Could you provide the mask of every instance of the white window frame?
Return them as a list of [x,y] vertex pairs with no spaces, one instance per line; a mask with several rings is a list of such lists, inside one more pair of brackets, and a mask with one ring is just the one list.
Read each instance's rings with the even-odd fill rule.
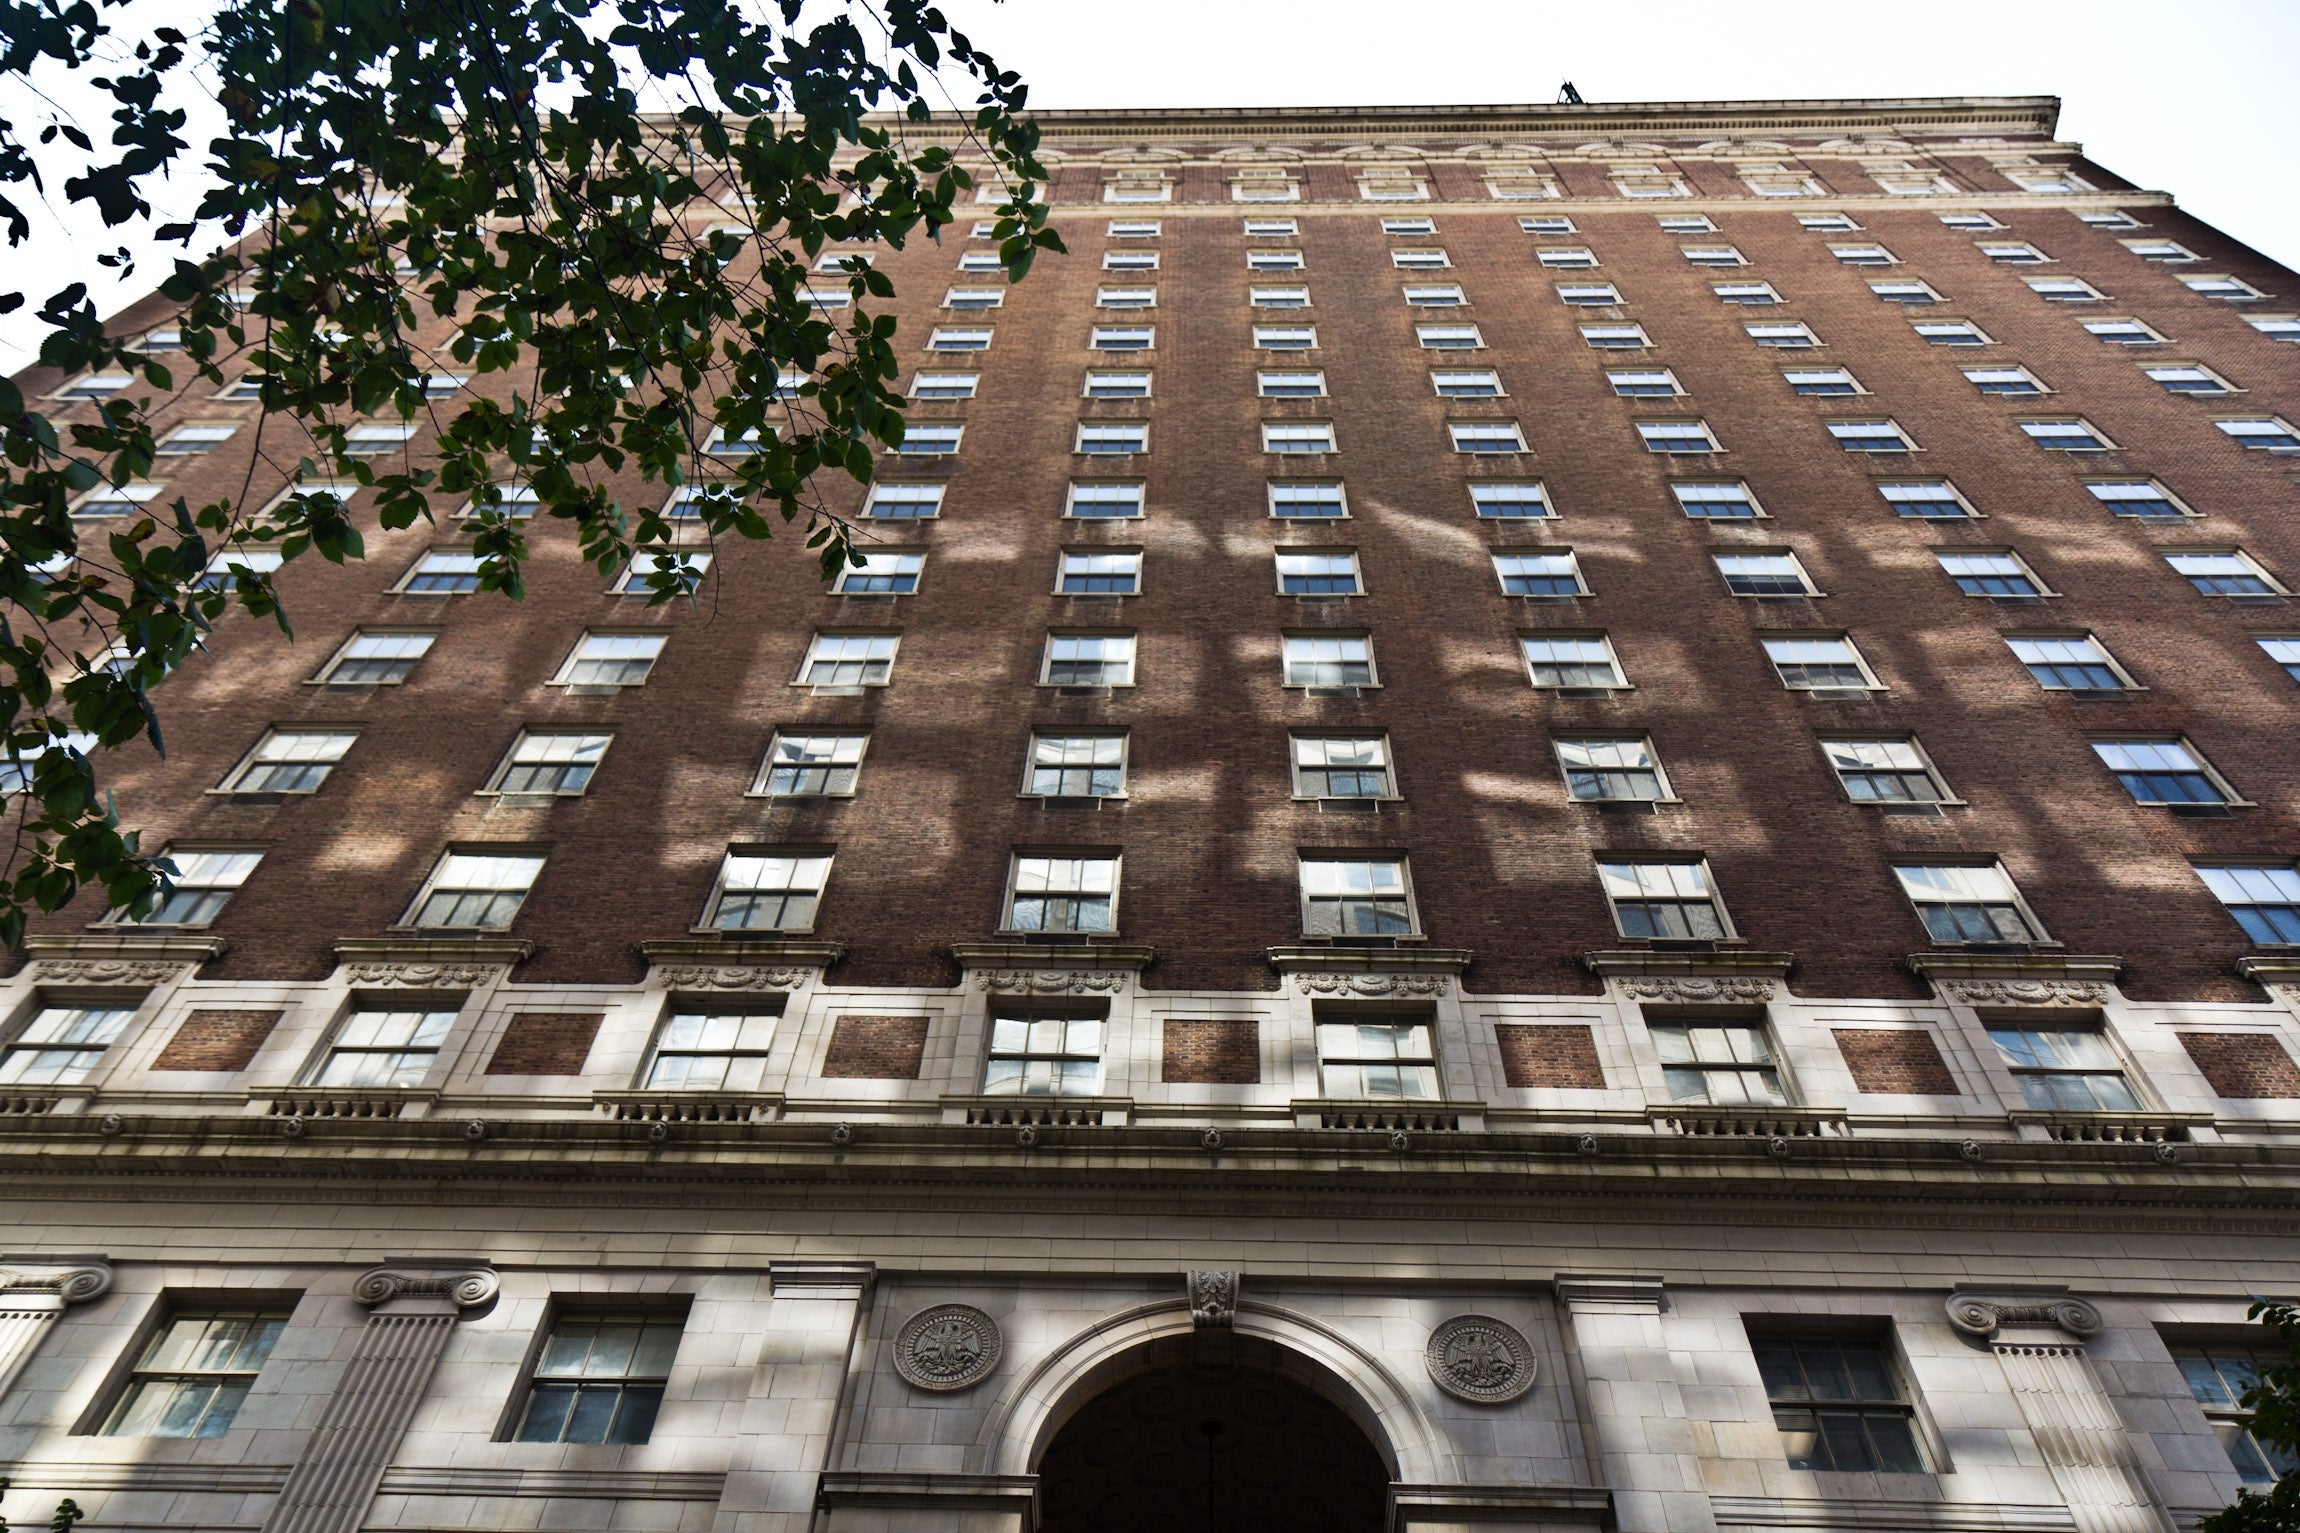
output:
[[[1474,518],[1481,521],[1546,521],[1558,519],[1559,513],[1543,481],[1539,479],[1524,480],[1478,481],[1468,485]],[[1491,515],[1484,508],[1490,498],[1498,502],[1503,491],[1514,501],[1529,497],[1542,508],[1538,513],[1527,514]]]
[[[1878,677],[1853,637],[1844,631],[1815,629],[1811,630],[1776,630],[1758,633],[1760,648],[1782,687],[1787,691],[1829,693],[1840,691],[1882,692],[1888,690]],[[1784,665],[1843,664],[1849,661],[1859,672],[1862,679],[1857,685],[1832,681],[1819,684],[1793,679],[1782,669]],[[1775,653],[1775,644],[1834,644],[1843,646],[1845,656],[1824,661],[1787,658]]]
[[[1598,630],[1545,630],[1518,634],[1521,663],[1525,666],[1530,685],[1538,691],[1578,692],[1631,690],[1631,685],[1608,632]],[[1614,678],[1607,682],[1585,681],[1542,681],[1535,668],[1542,664],[1594,665],[1595,659],[1584,654],[1569,661],[1559,661],[1555,657],[1537,661],[1531,650],[1530,645],[1553,643],[1558,640],[1597,645]]]
[[1316,326],[1271,326],[1255,325],[1252,330],[1252,349],[1287,353],[1317,350],[1318,346]]
[[[1068,598],[1086,600],[1125,599],[1143,594],[1144,552],[1140,546],[1096,545],[1088,546],[1067,546],[1059,549],[1054,594]],[[1070,563],[1074,559],[1094,560],[1099,559],[1132,561],[1132,588],[1125,591],[1068,591],[1065,585],[1071,574]],[[1105,572],[1087,569],[1079,572],[1083,578],[1116,578],[1116,570]]]
[[[1064,515],[1066,520],[1095,522],[1140,520],[1147,515],[1145,483],[1138,480],[1071,480],[1066,489]],[[1081,490],[1089,491],[1088,503],[1100,503],[1103,492],[1132,491],[1130,496],[1112,495],[1109,502],[1114,504],[1130,500],[1133,510],[1122,515],[1091,514],[1082,516],[1078,510]]]
[[[695,929],[699,932],[747,932],[806,935],[814,930],[835,858],[834,849],[821,846],[760,845],[727,848]],[[728,896],[782,896],[787,916],[790,901],[804,901],[805,921],[779,920],[772,924],[727,924],[723,919]],[[781,885],[756,882],[739,885],[733,881],[738,872],[757,879],[780,865],[787,865],[787,878]],[[761,864],[756,874],[741,864]]]
[[[1131,688],[1137,685],[1139,658],[1138,635],[1135,631],[1085,628],[1056,628],[1048,630],[1037,678],[1037,686],[1058,688]],[[1057,644],[1082,640],[1123,641],[1121,654],[1095,657],[1090,662],[1105,669],[1096,673],[1110,679],[1090,681],[1054,679]],[[1074,656],[1061,662],[1067,664],[1088,664],[1086,657]]]
[[[869,731],[777,727],[746,796],[785,798],[851,798],[858,792],[860,771],[870,743]],[[772,786],[776,771],[799,773],[821,772],[824,786],[817,792],[797,788],[780,792]],[[785,760],[785,741],[791,742],[790,759]],[[844,786],[838,786],[840,772],[845,774]],[[823,753],[823,742],[830,742],[827,753]]]
[[[1823,595],[1809,572],[1793,549],[1785,547],[1736,546],[1729,548],[1714,548],[1710,550],[1712,562],[1729,595],[1742,600],[1777,600],[1815,598]],[[1731,559],[1763,559],[1784,561],[1787,567],[1784,573],[1795,578],[1801,588],[1794,592],[1746,592],[1733,588],[1733,575],[1725,569],[1723,561]]]
[[[1115,849],[1032,848],[1019,848],[1012,852],[1002,907],[1000,930],[1005,933],[1030,932],[1074,933],[1108,937],[1117,934],[1123,876],[1123,854]],[[1106,895],[1107,912],[1101,925],[1081,924],[1019,926],[1016,920],[1016,900],[1034,894],[1052,897]],[[1043,879],[1061,864],[1079,865],[1075,882],[1060,886],[1049,883],[1042,888],[1023,888],[1028,863],[1047,863]]]
[[[1346,486],[1338,480],[1267,480],[1266,491],[1269,515],[1274,521],[1315,525],[1350,519]],[[1285,515],[1279,509],[1282,491],[1295,491],[1312,490],[1319,492],[1315,497],[1307,497],[1305,502],[1323,505],[1330,502],[1339,508],[1332,516]],[[1328,489],[1334,492],[1330,498],[1323,493]]]
[[[1446,423],[1451,448],[1456,454],[1474,456],[1495,456],[1528,452],[1521,425],[1516,421],[1450,421]],[[1484,445],[1477,433],[1491,433],[1493,442],[1501,445]]]
[[[1281,633],[1280,655],[1282,688],[1286,690],[1371,689],[1382,685],[1371,634],[1362,630],[1312,631]],[[1355,644],[1361,647],[1366,679],[1362,681],[1339,681],[1295,680],[1296,663],[1308,666],[1327,665],[1348,666],[1360,663],[1360,658],[1343,651],[1329,659],[1312,652],[1297,657],[1293,652],[1297,645],[1316,645],[1325,643]]]
[[[504,931],[513,927],[548,863],[548,850],[515,844],[475,843],[465,849],[452,846],[442,853],[398,924],[402,929],[449,931]],[[516,891],[517,899],[500,919],[477,923],[460,924],[421,920],[434,896],[443,893],[506,895]],[[459,859],[475,862],[531,863],[524,885],[484,883],[443,883]]]
[[[1266,454],[1285,456],[1325,456],[1339,451],[1333,423],[1329,421],[1265,421],[1260,422],[1261,450]],[[1304,443],[1323,444],[1302,446],[1286,445],[1298,440]]]
[[[522,728],[479,791],[481,796],[541,797],[570,798],[584,796],[613,741],[613,730],[570,728]],[[507,788],[505,784],[511,773],[523,767],[582,769],[583,775],[577,786]],[[522,753],[534,750],[524,759]]]
[[[948,486],[940,482],[879,481],[873,484],[866,495],[861,514],[865,519],[897,522],[912,522],[932,520],[940,518]],[[892,517],[884,515],[879,508],[888,503],[913,504],[931,504],[931,509],[918,513]]]
[[[232,794],[308,796],[319,791],[360,737],[361,725],[298,724],[269,727],[230,770],[217,791]],[[292,770],[318,768],[317,776],[305,787],[248,786],[248,779],[256,770],[282,766]],[[32,758],[27,755],[20,770],[12,763],[0,765],[0,772],[28,773]],[[301,750],[290,742],[311,742]]]
[[[1706,941],[1736,943],[1740,940],[1705,855],[1597,853],[1593,861],[1600,875],[1600,888],[1619,937],[1626,941]],[[1689,923],[1685,936],[1630,932],[1623,918],[1623,905],[1649,903],[1638,897],[1648,893],[1641,878],[1635,880],[1635,889],[1618,888],[1619,879],[1612,868],[1662,867],[1691,870],[1719,931],[1712,937],[1693,932]],[[1680,889],[1674,876],[1669,891],[1650,890],[1657,901],[1674,906],[1692,905],[1691,892]]]
[[[1096,419],[1077,422],[1072,451],[1077,455],[1100,457],[1136,455],[1149,452],[1149,423],[1145,421]],[[1127,445],[1109,446],[1099,445],[1105,439]]]
[[[1297,886],[1303,934],[1308,937],[1353,937],[1384,936],[1405,940],[1423,936],[1409,858],[1406,853],[1372,849],[1317,849],[1304,849],[1297,853]],[[1380,909],[1395,904],[1403,904],[1404,930],[1346,931],[1346,912],[1353,899]],[[1363,865],[1370,871],[1360,892],[1345,873],[1339,879],[1311,873],[1313,868],[1339,867],[1345,869]],[[1320,916],[1324,908],[1331,907],[1335,916],[1329,923]],[[1386,877],[1374,869],[1392,869]]]
[[[1152,397],[1154,382],[1154,370],[1088,369],[1082,376],[1081,398],[1132,399],[1146,399]],[[1116,386],[1117,392],[1098,392],[1097,383]],[[1125,385],[1126,381],[1140,379],[1141,386],[1138,393]]]

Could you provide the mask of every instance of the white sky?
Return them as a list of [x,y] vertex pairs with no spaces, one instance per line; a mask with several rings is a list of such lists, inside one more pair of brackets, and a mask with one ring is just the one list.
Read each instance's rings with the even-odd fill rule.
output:
[[[940,0],[953,22],[1029,82],[1039,108],[1544,103],[1570,78],[1589,102],[2052,93],[2064,101],[2060,133],[2139,186],[2172,191],[2190,212],[2289,266],[2300,267],[2300,182],[2290,158],[2300,139],[2300,97],[2291,69],[2300,52],[2300,0],[2088,0],[2076,6],[2032,0],[1912,0],[1893,6],[1850,0],[1616,0],[1601,6],[1525,0],[1166,0],[1123,6],[1099,0]],[[56,198],[29,245],[0,252],[6,290],[27,290],[34,304],[0,321],[0,372],[25,366],[41,328],[29,308],[71,280],[89,280],[105,313],[156,283],[166,265],[146,266],[126,289],[100,283],[94,256],[120,242]]]

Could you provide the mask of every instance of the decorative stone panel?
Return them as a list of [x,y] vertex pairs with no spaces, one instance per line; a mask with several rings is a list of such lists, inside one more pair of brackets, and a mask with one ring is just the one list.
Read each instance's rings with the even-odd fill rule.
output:
[[2183,1032],[2176,1035],[2218,1097],[2225,1099],[2300,1099],[2300,1068],[2273,1034],[2242,1032],[2221,1033]]
[[597,1032],[604,1019],[601,1013],[529,1012],[514,1012],[484,1071],[487,1075],[540,1076],[574,1076],[582,1073]]
[[1570,1024],[1496,1024],[1496,1035],[1504,1069],[1505,1084],[1512,1088],[1604,1089],[1607,1085],[1590,1026]]
[[997,1321],[981,1310],[964,1304],[946,1304],[925,1310],[911,1317],[898,1331],[894,1345],[894,1365],[898,1374],[914,1387],[937,1392],[962,1390],[979,1383],[995,1369],[1004,1347]]
[[844,1015],[836,1017],[821,1073],[825,1078],[846,1079],[916,1080],[921,1073],[930,1019],[923,1015]]
[[1470,1314],[1446,1319],[1433,1330],[1425,1347],[1424,1363],[1433,1381],[1454,1397],[1485,1404],[1505,1403],[1524,1394],[1535,1380],[1537,1362],[1529,1342],[1518,1329],[1492,1316]]
[[179,1027],[153,1065],[155,1071],[239,1072],[246,1069],[285,1013],[276,1009],[218,1009],[193,1011]]
[[1166,1083],[1201,1084],[1254,1084],[1260,1081],[1259,1025],[1251,1019],[1169,1019],[1164,1022],[1161,1080]]
[[1930,1032],[1922,1029],[1833,1028],[1832,1034],[1860,1092],[1879,1094],[1953,1096],[1959,1092]]

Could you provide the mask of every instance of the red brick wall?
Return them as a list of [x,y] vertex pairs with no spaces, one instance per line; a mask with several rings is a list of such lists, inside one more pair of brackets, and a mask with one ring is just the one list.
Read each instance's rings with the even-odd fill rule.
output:
[[1252,1084],[1260,1081],[1259,1026],[1252,1020],[1169,1019],[1163,1023],[1163,1052],[1161,1080],[1167,1083],[1212,1084]]
[[604,1015],[596,1013],[514,1012],[484,1072],[490,1075],[580,1075]]
[[246,1069],[282,1016],[279,1010],[217,1010],[193,1010],[173,1035],[152,1067],[159,1071],[207,1071],[234,1072]]
[[2300,1098],[2300,1070],[2277,1038],[2263,1033],[2220,1033],[2184,1032],[2177,1035],[2218,1097],[2229,1099]]
[[1497,1024],[1496,1031],[1507,1086],[1515,1088],[1605,1089],[1606,1083],[1591,1028],[1575,1024]]
[[1931,1034],[1921,1029],[1876,1029],[1840,1028],[1831,1031],[1859,1090],[1870,1093],[1950,1096],[1959,1092]]
[[930,1020],[926,1016],[875,1015],[846,1015],[836,1018],[821,1073],[827,1078],[910,1080],[919,1078]]

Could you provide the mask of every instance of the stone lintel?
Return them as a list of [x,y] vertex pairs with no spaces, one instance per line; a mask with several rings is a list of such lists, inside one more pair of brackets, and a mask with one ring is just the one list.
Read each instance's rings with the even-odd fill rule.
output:
[[1037,1476],[883,1471],[825,1471],[818,1479],[817,1507],[826,1510],[842,1507],[895,1507],[1018,1512],[1026,1515],[1037,1499]]
[[949,951],[961,967],[970,972],[994,970],[1103,970],[1139,972],[1153,961],[1156,949],[1145,945],[1090,941],[1082,944],[992,943],[955,943]]
[[22,938],[22,950],[33,960],[55,959],[107,960],[198,964],[220,956],[228,950],[228,944],[220,938],[115,930],[101,934],[79,935],[31,934]]
[[1791,953],[1764,950],[1723,948],[1716,951],[1681,951],[1634,949],[1585,952],[1583,963],[1592,973],[1608,978],[1629,977],[1738,976],[1784,978],[1796,961]]
[[1470,950],[1418,947],[1377,948],[1299,945],[1268,948],[1269,963],[1281,972],[1322,971],[1349,973],[1400,973],[1458,975],[1468,967],[1474,956]]
[[726,938],[702,937],[640,942],[636,947],[651,969],[683,964],[738,965],[746,963],[793,967],[826,968],[836,963],[848,950],[840,943],[813,940],[748,938],[737,935]]

